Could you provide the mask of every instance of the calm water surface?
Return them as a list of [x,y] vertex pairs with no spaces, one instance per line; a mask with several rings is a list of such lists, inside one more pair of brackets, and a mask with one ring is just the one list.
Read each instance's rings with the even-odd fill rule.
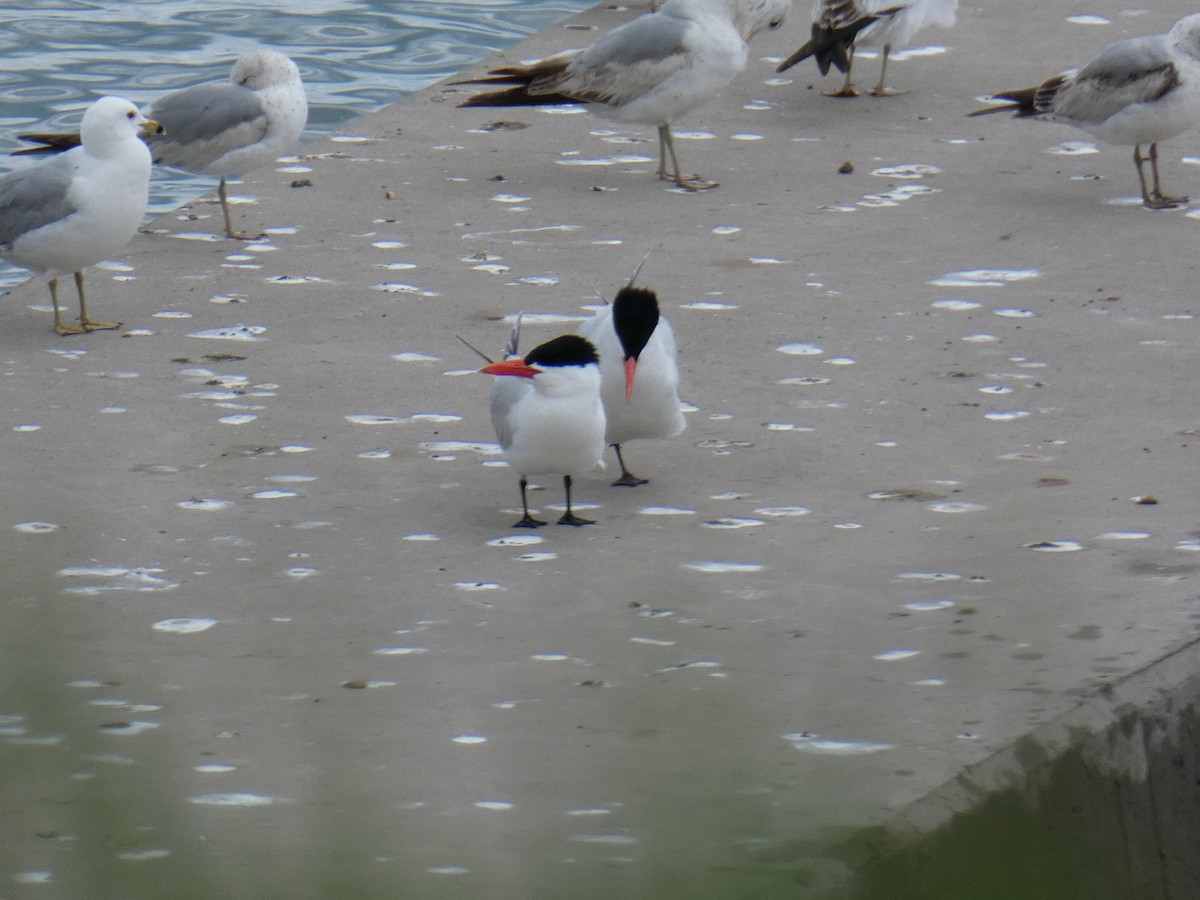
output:
[[[363,0],[243,0],[236,4],[173,0],[36,0],[24,3],[0,3],[0,155],[20,146],[18,131],[74,129],[84,108],[96,97],[111,93],[143,104],[165,92],[226,77],[235,57],[260,42],[289,54],[300,67],[310,102],[308,136],[324,133],[462,69],[474,61],[593,4],[591,0],[449,0],[442,2]],[[214,187],[213,180],[160,169],[152,182],[150,212],[159,215]],[[29,273],[0,263],[0,289],[22,281]],[[11,161],[0,156],[0,172],[10,168]]]

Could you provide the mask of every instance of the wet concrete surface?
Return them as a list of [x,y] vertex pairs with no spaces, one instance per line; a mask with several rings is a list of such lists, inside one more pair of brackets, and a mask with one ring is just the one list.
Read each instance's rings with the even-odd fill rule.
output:
[[[747,73],[678,128],[681,161],[722,187],[687,195],[655,180],[655,137],[578,112],[456,110],[465,90],[434,86],[235,186],[241,224],[269,232],[251,245],[218,240],[219,206],[198,202],[136,236],[118,268],[91,270],[93,314],[124,320],[124,330],[64,340],[52,334],[45,285],[27,282],[0,303],[5,595],[0,630],[4,675],[0,897],[134,896],[313,897],[838,897],[854,885],[853,868],[829,850],[892,819],[966,770],[1195,640],[1199,538],[1193,488],[1200,419],[1193,399],[1197,218],[1140,208],[1128,148],[1048,153],[1087,136],[1060,125],[962,118],[988,90],[1032,82],[1122,36],[1164,31],[1185,9],[1130,15],[1114,2],[1088,8],[1110,23],[1073,22],[1025,3],[1032,15],[969,4],[954,31],[923,33],[929,52],[894,64],[899,98],[833,101],[807,66],[776,77],[773,67],[807,34],[807,10],[755,41]],[[679,339],[689,429],[677,439],[628,445],[629,466],[652,481],[638,490],[609,488],[612,470],[576,481],[596,527],[516,533],[516,475],[496,465],[484,377],[457,335],[498,354],[515,313],[526,312],[526,347],[561,332],[614,292],[650,248],[640,282],[656,290]],[[509,50],[507,61],[581,45],[632,13],[599,7]],[[1188,136],[1162,146],[1168,188],[1197,192]],[[537,503],[556,504],[560,487],[549,479]]]

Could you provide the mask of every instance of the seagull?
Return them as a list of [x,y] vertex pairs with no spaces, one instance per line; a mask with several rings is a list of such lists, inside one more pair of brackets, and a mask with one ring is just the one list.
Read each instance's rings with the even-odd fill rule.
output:
[[776,71],[782,72],[806,58],[816,55],[822,76],[827,73],[831,64],[846,75],[842,88],[827,94],[834,97],[855,97],[860,94],[852,85],[851,72],[855,48],[860,47],[882,48],[882,63],[878,84],[868,92],[881,97],[905,93],[886,86],[885,79],[888,59],[893,49],[906,46],[918,32],[931,23],[947,29],[955,24],[958,0],[908,0],[900,6],[890,0],[813,0],[812,38],[780,64]]
[[481,373],[501,376],[493,386],[490,401],[491,418],[505,459],[518,472],[524,516],[512,527],[535,528],[547,523],[531,517],[526,498],[528,475],[562,474],[567,508],[557,524],[579,526],[595,523],[574,514],[571,505],[572,475],[602,465],[606,421],[600,395],[601,374],[595,345],[579,335],[566,334],[539,345],[523,358],[515,356],[483,366]]
[[[120,251],[144,220],[152,156],[141,138],[161,133],[163,126],[143,115],[131,101],[106,96],[94,102],[83,115],[80,131],[82,145],[49,159],[0,175],[0,256],[47,278],[53,305],[55,330],[60,336],[116,328],[121,324],[92,320],[87,311],[82,270]],[[73,272],[80,310],[79,325],[63,321],[58,300],[58,277]]]
[[[1073,125],[1108,143],[1134,146],[1134,157],[1144,206],[1151,209],[1177,208],[1189,198],[1168,196],[1162,193],[1158,165],[1157,143],[1181,134],[1200,123],[1200,13],[1182,18],[1165,34],[1124,39],[1109,45],[1081,69],[1062,72],[1033,87],[994,94],[992,98],[1006,103],[973,111],[969,117],[1012,110],[1016,118],[1036,117]],[[1151,164],[1152,186],[1148,186],[1144,171],[1146,161]],[[1142,146],[1148,144],[1148,154],[1143,155]]]
[[690,192],[717,187],[716,183],[681,173],[673,142],[671,122],[709,101],[747,66],[749,41],[763,28],[778,28],[793,0],[667,0],[657,8],[609,31],[587,49],[559,54],[537,62],[493,70],[485,76],[451,84],[508,84],[510,88],[474,95],[459,107],[548,105],[581,102],[604,118],[619,122],[657,126],[660,152],[659,178]]
[[[245,240],[254,237],[234,230],[227,199],[226,177],[254,170],[293,150],[307,122],[307,102],[298,67],[287,56],[266,48],[258,48],[241,55],[233,65],[228,82],[203,84],[166,94],[144,107],[143,114],[165,125],[166,135],[150,139],[154,162],[194,173],[219,176],[218,195],[223,213],[226,237]],[[78,143],[78,135],[28,134],[20,138],[41,143],[43,147],[16,151],[22,153],[57,150]]]
[[623,460],[621,445],[630,439],[672,437],[682,432],[686,424],[680,403],[676,344],[671,324],[660,314],[657,296],[653,290],[634,286],[633,279],[617,293],[613,302],[582,323],[580,333],[596,345],[600,358],[601,392],[606,418],[605,441],[614,448],[622,473],[612,486],[638,486],[649,481],[630,473]]

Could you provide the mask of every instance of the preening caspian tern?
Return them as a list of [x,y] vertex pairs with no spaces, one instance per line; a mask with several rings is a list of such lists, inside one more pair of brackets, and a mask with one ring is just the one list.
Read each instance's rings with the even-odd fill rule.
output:
[[607,422],[605,439],[615,450],[622,473],[613,486],[637,486],[648,481],[631,473],[623,460],[621,445],[630,439],[668,437],[681,433],[686,425],[680,402],[676,343],[671,325],[660,313],[656,293],[650,289],[632,286],[632,282],[620,290],[612,303],[581,324],[580,333],[594,342],[600,356],[601,392]]
[[690,191],[718,186],[696,176],[682,175],[673,145],[671,122],[709,101],[747,66],[747,44],[761,28],[778,28],[793,0],[667,0],[656,9],[611,30],[586,49],[557,55],[534,63],[492,70],[487,76],[454,83],[506,84],[514,87],[473,96],[459,106],[522,106],[582,102],[600,116],[619,122],[657,126],[660,155],[659,177]]
[[[1067,70],[1033,87],[993,94],[994,99],[1008,102],[972,112],[971,116],[1012,110],[1017,118],[1037,117],[1073,125],[1108,143],[1133,146],[1144,206],[1155,209],[1174,208],[1187,201],[1187,197],[1173,197],[1162,194],[1158,166],[1157,143],[1186,132],[1200,122],[1200,13],[1180,19],[1166,34],[1125,39],[1108,45],[1090,62],[1078,70]],[[1152,185],[1148,187],[1143,168],[1146,161],[1151,163]],[[1142,156],[1141,145],[1149,144],[1149,155]]]
[[513,527],[537,527],[547,523],[530,516],[526,495],[528,477],[533,475],[562,474],[567,508],[557,524],[580,526],[594,522],[574,515],[571,504],[572,476],[602,465],[606,419],[600,395],[601,378],[596,347],[580,335],[566,334],[539,345],[523,358],[515,357],[484,366],[479,372],[500,376],[493,386],[490,399],[490,412],[496,434],[508,465],[519,473],[523,516]]
[[[142,109],[147,117],[162,123],[167,134],[149,139],[154,162],[196,173],[219,176],[218,194],[224,218],[226,237],[245,239],[245,235],[233,229],[228,203],[225,177],[252,171],[293,150],[307,122],[307,102],[298,67],[287,56],[266,48],[258,48],[241,55],[233,65],[228,82],[202,84],[166,94]],[[76,134],[24,134],[20,138],[43,143],[47,147],[26,149],[18,154],[61,149],[79,142]]]
[[851,70],[856,47],[882,48],[882,60],[879,82],[868,92],[879,97],[903,93],[887,87],[885,80],[888,59],[893,49],[907,46],[918,31],[931,24],[949,28],[955,23],[958,0],[830,0],[813,0],[812,38],[779,65],[777,71],[781,72],[811,56],[816,56],[822,75],[826,74],[831,63],[846,75],[844,86],[828,95],[838,97],[855,97],[859,94],[852,84]]
[[[151,157],[141,135],[161,131],[159,123],[146,119],[130,101],[105,96],[91,105],[81,119],[81,145],[61,155],[0,175],[0,255],[16,265],[30,268],[47,278],[54,308],[54,330],[63,335],[119,327],[119,323],[92,321],[87,312],[82,270],[120,251],[140,227],[147,207]],[[73,272],[80,309],[79,326],[62,321],[57,292],[58,277]]]

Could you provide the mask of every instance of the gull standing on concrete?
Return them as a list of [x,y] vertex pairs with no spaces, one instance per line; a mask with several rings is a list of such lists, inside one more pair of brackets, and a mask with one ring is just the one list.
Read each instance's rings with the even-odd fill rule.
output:
[[[151,156],[141,137],[161,133],[162,125],[145,117],[130,101],[106,96],[92,104],[81,119],[81,145],[62,154],[0,176],[0,255],[14,264],[31,269],[47,278],[54,310],[54,330],[63,335],[118,328],[120,324],[93,320],[87,312],[82,270],[120,251],[141,225],[147,206]],[[58,277],[73,272],[79,300],[79,325],[63,322],[58,299]]]
[[580,526],[594,522],[574,515],[571,504],[572,476],[602,465],[606,421],[600,395],[601,378],[597,353],[591,342],[578,335],[568,333],[540,345],[523,358],[514,357],[482,367],[480,372],[499,376],[490,396],[491,419],[505,459],[519,474],[523,516],[513,527],[535,528],[547,523],[530,516],[526,496],[529,475],[562,474],[567,508],[557,524]]
[[822,76],[827,73],[831,63],[846,75],[842,88],[827,94],[834,97],[855,97],[859,95],[852,83],[852,67],[855,49],[861,47],[882,48],[882,62],[878,84],[868,92],[876,96],[890,96],[903,93],[886,86],[886,67],[893,49],[907,46],[918,32],[930,24],[948,28],[955,24],[958,0],[911,0],[898,4],[893,0],[813,0],[812,38],[785,60],[777,69],[780,73],[810,56],[816,56]]
[[600,358],[601,392],[606,418],[605,440],[614,448],[622,473],[612,486],[637,486],[648,482],[629,471],[623,459],[620,445],[631,439],[671,437],[683,432],[686,424],[680,402],[676,343],[671,325],[660,313],[657,297],[653,290],[634,286],[633,279],[620,290],[613,302],[582,323],[580,333],[596,345]]
[[[974,111],[970,116],[1013,110],[1016,118],[1037,117],[1073,125],[1106,142],[1119,145],[1133,145],[1143,204],[1150,209],[1174,208],[1186,202],[1188,197],[1172,197],[1162,193],[1158,165],[1157,143],[1184,133],[1200,122],[1200,13],[1180,19],[1166,34],[1125,39],[1106,46],[1096,58],[1078,70],[1067,70],[1033,87],[998,93],[991,98],[1008,102]],[[1151,163],[1152,185],[1148,186],[1143,167],[1146,162]],[[1141,146],[1149,144],[1148,155],[1142,155]]]
[[475,95],[459,106],[513,106],[584,103],[600,116],[622,123],[653,125],[658,129],[660,160],[658,176],[692,192],[718,186],[714,183],[681,172],[673,144],[671,122],[709,101],[747,66],[749,41],[764,27],[778,28],[793,0],[666,0],[658,8],[611,30],[585,50],[557,55],[534,63],[492,70],[487,76],[454,83],[511,84],[512,88]]
[[[158,98],[142,110],[146,116],[162,123],[167,133],[150,141],[154,162],[194,173],[219,176],[218,192],[227,237],[241,239],[252,237],[234,230],[227,199],[226,176],[250,172],[293,150],[307,122],[307,102],[298,67],[287,56],[266,48],[258,48],[241,55],[234,64],[228,82],[204,84],[176,91]],[[20,137],[45,144],[49,150],[71,145],[74,135],[29,134]]]

